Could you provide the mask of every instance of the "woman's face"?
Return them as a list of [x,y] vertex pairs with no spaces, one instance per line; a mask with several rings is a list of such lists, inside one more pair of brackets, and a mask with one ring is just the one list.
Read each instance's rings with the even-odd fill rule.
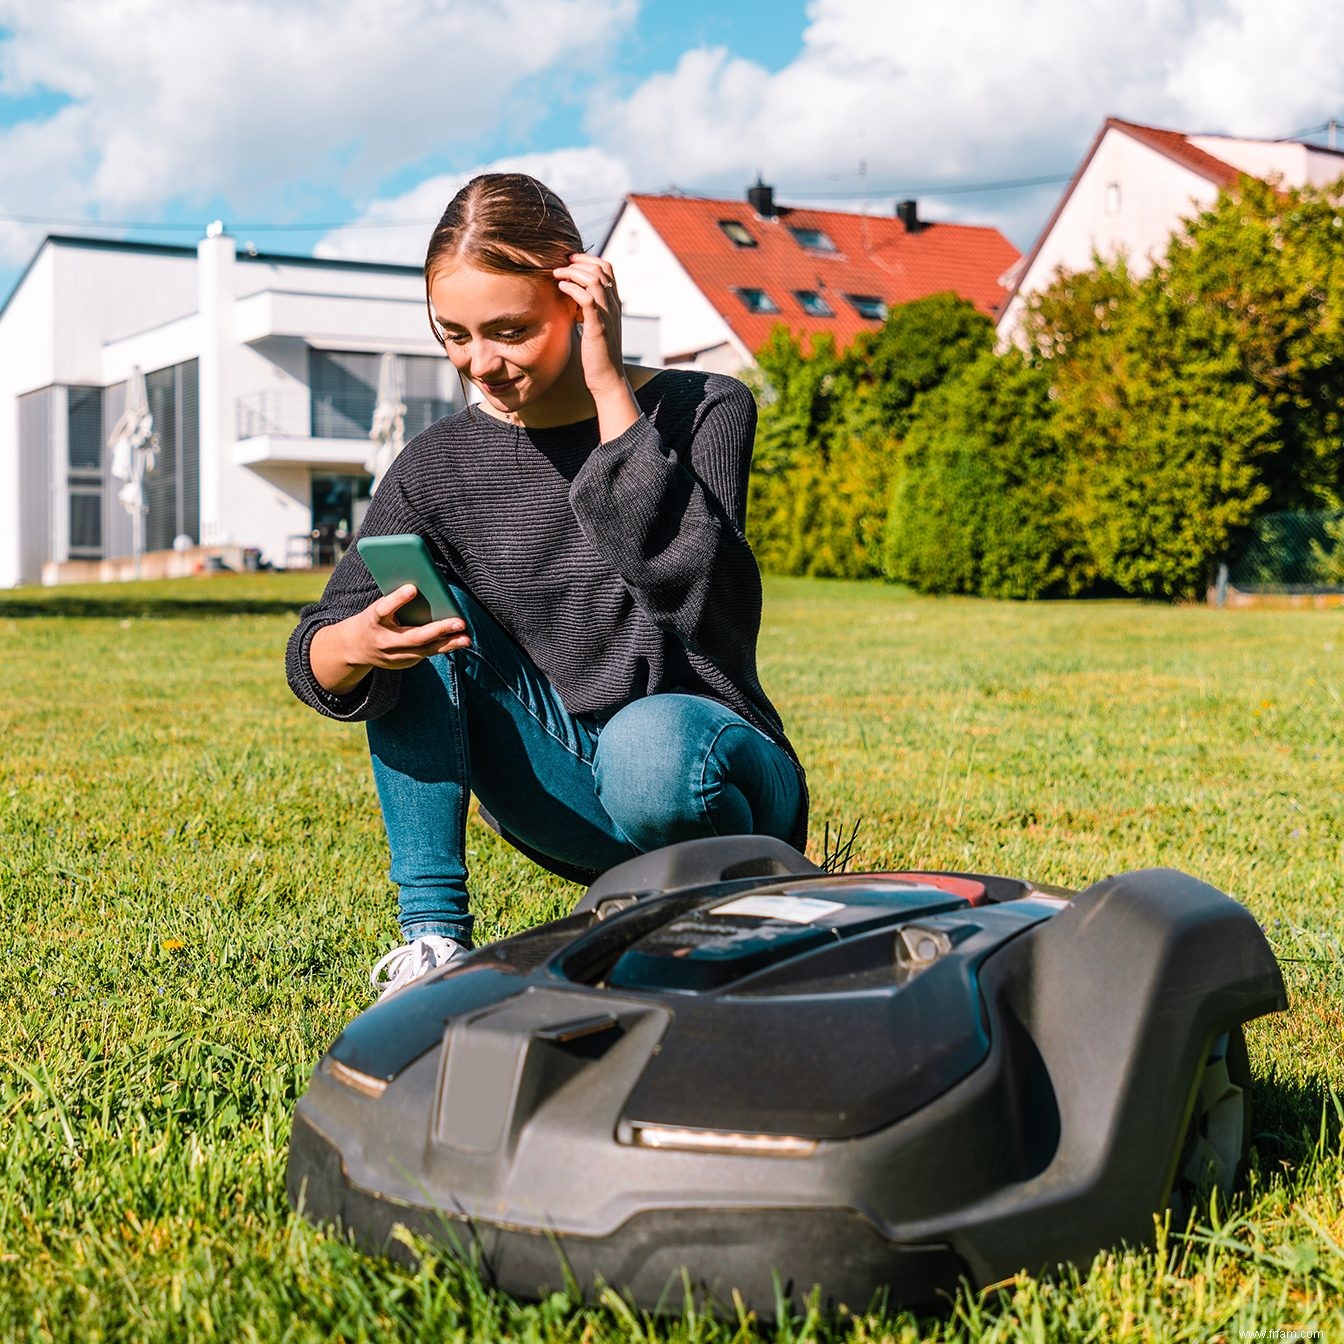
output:
[[457,371],[479,387],[493,408],[508,413],[535,403],[553,388],[574,355],[576,305],[549,279],[484,271],[466,261],[436,272],[429,286],[430,305],[444,336],[445,350]]

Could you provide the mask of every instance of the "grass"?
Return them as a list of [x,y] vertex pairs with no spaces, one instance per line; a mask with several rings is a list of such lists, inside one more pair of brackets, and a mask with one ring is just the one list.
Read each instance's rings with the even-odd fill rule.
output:
[[[1344,830],[1338,820],[1344,757],[1344,612],[1212,612],[1121,603],[1016,605],[917,599],[878,585],[770,581],[761,671],[811,772],[814,843],[861,820],[852,866],[978,867],[1077,887],[1119,869],[1168,864],[1193,872],[1240,897],[1264,924],[1289,981],[1292,1011],[1249,1028],[1258,1125],[1249,1183],[1228,1209],[1208,1208],[1197,1228],[1042,1281],[1025,1277],[960,1299],[941,1317],[884,1314],[715,1320],[694,1310],[651,1323],[610,1292],[598,1304],[513,1302],[431,1256],[417,1272],[365,1257],[293,1218],[282,1194],[291,1110],[323,1048],[366,1002],[365,971],[397,935],[382,832],[360,729],[326,721],[297,705],[284,685],[281,654],[296,608],[318,591],[315,577],[257,575],[0,595],[0,909],[5,939],[0,985],[0,1338],[18,1340],[360,1340],[676,1341],[1236,1340],[1279,1329],[1344,1339],[1344,1153],[1338,1097],[1344,1094]],[[567,910],[577,890],[536,870],[474,821],[468,838],[480,937],[500,935]]]

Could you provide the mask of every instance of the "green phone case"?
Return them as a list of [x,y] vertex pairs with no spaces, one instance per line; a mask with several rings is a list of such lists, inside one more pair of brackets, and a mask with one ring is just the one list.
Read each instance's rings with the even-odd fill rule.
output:
[[356,544],[358,552],[384,595],[408,583],[415,584],[419,595],[398,610],[397,619],[401,625],[421,625],[462,615],[421,536],[413,534],[361,537]]

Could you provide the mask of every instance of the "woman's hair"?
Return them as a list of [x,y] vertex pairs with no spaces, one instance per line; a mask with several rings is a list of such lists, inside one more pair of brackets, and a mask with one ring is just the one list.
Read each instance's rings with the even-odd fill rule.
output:
[[554,268],[567,265],[571,254],[584,251],[582,239],[566,206],[552,190],[533,177],[519,173],[489,173],[476,176],[458,191],[444,212],[429,241],[424,267],[427,311],[436,339],[443,342],[428,299],[428,288],[435,275],[447,265],[462,259],[481,269],[504,274],[549,275]]

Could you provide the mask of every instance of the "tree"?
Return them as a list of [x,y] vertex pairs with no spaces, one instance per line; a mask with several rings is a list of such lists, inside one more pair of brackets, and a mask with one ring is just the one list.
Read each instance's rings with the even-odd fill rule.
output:
[[868,426],[874,424],[898,440],[904,436],[919,397],[943,384],[994,346],[993,324],[968,301],[951,293],[941,293],[893,307],[879,331],[860,334],[848,351],[856,385],[865,393],[860,408]]
[[887,576],[924,592],[1022,598],[1038,597],[1067,590],[1067,534],[1061,523],[1058,453],[1051,432],[1050,382],[1045,372],[1014,350],[1000,357],[987,351],[945,385],[921,399],[903,445],[894,479],[883,551]]
[[780,325],[758,354],[754,377],[760,411],[748,514],[751,541],[763,568],[775,572],[851,578],[879,576],[891,473],[899,445],[917,400],[992,346],[992,325],[966,301],[945,293],[893,308],[881,330],[861,337],[842,353],[828,336],[815,337],[810,348]]

